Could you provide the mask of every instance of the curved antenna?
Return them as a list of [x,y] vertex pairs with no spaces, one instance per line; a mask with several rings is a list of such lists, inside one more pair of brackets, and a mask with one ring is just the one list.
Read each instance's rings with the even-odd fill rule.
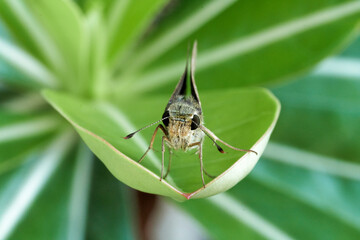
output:
[[199,125],[199,128],[205,133],[209,136],[211,136],[214,140],[215,141],[219,141],[228,147],[234,150],[238,151],[247,152],[251,152],[256,154],[257,155],[258,153],[256,151],[244,149],[240,149],[232,146],[232,145],[229,144],[217,137],[217,136],[204,126],[203,125]]
[[123,137],[124,139],[128,139],[132,138],[135,134],[149,127],[154,125],[155,124],[164,120],[170,117],[171,116],[166,116],[168,117],[165,117],[161,119],[146,126],[141,128],[134,132],[127,135],[128,136]]
[[199,127],[205,134],[206,135],[210,138],[208,139],[211,139],[217,148],[219,152],[224,153],[225,153],[223,149],[216,143],[216,139],[215,141],[207,132],[202,129],[203,125],[201,125],[197,124],[194,120],[192,123],[193,123]]
[[224,153],[225,153],[223,149],[215,142],[218,141],[219,141],[230,148],[237,151],[250,152],[257,154],[255,155],[259,154],[255,151],[251,150],[241,149],[234,147],[231,145],[218,138],[217,136],[204,126],[196,123],[197,122],[192,122],[194,123],[211,139],[216,146],[219,152]]

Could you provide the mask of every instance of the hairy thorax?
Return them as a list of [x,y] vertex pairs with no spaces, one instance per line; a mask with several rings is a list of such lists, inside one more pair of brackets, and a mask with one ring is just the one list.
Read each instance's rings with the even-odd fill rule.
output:
[[[174,149],[176,150],[181,149],[185,151],[189,149],[190,145],[194,143],[199,142],[202,140],[203,136],[202,132],[197,130],[191,130],[191,121],[179,120],[170,119],[169,125],[168,128],[168,137],[170,141],[168,144]],[[192,147],[196,147],[198,146],[194,146]]]

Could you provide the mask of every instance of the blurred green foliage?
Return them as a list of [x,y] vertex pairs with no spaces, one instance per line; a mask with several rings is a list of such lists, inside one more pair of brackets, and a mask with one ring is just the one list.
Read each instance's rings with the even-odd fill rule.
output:
[[[5,0],[0,2],[0,239],[134,239],[139,237],[133,192],[115,179],[108,172],[84,145],[69,124],[42,99],[39,92],[45,88],[62,91],[87,101],[104,102],[118,106],[136,104],[144,97],[166,99],[183,70],[185,51],[189,42],[196,38],[199,42],[197,81],[200,94],[208,95],[245,86],[263,85],[270,88],[282,103],[282,113],[270,144],[254,170],[245,180],[224,194],[205,199],[176,203],[201,223],[214,239],[357,239],[360,234],[360,215],[358,204],[360,198],[359,117],[360,39],[348,47],[358,34],[357,26],[360,13],[360,3],[354,0],[276,1],[166,1],[138,1],[62,0]],[[216,108],[205,113],[207,121],[216,116]],[[316,66],[317,62],[341,50],[341,54],[328,59]],[[144,120],[129,118],[132,123],[138,125]]]

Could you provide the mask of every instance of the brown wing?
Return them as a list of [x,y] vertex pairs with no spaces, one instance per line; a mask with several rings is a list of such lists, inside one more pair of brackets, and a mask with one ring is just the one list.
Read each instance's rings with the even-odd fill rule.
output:
[[[188,60],[188,56],[187,59],[185,69],[174,91],[171,96],[166,108],[167,109],[170,104],[173,103],[176,98],[180,95],[185,96],[186,94],[187,87],[188,71],[188,67],[189,63]],[[191,95],[199,105],[201,109],[201,104],[200,100],[195,81],[194,73],[195,71],[195,63],[197,52],[197,41],[195,41],[193,45],[191,61],[190,76],[191,84],[190,82]]]
[[191,94],[198,103],[201,109],[201,104],[199,96],[196,85],[195,80],[195,67],[197,52],[197,41],[195,41],[193,45],[192,53],[191,64],[191,73],[190,77],[191,81]]
[[188,66],[188,60],[187,58],[185,70],[178,83],[175,89],[170,98],[168,106],[178,95],[181,95],[185,96],[186,92],[187,84]]

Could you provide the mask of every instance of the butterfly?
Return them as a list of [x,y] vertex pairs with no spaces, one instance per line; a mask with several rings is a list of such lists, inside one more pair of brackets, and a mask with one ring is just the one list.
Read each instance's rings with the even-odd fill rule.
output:
[[[185,70],[180,79],[166,106],[161,119],[146,126],[124,137],[124,139],[130,139],[137,133],[156,124],[158,124],[152,136],[149,147],[139,160],[140,164],[147,154],[153,147],[156,135],[159,129],[161,130],[164,135],[162,137],[162,160],[160,181],[169,175],[173,150],[179,150],[186,151],[190,149],[197,148],[200,162],[200,168],[202,183],[205,188],[204,173],[211,178],[216,177],[211,175],[205,170],[203,162],[203,144],[205,136],[209,137],[217,148],[220,153],[224,153],[224,151],[217,141],[234,150],[238,151],[258,153],[252,150],[241,149],[234,147],[217,137],[214,133],[204,126],[203,115],[201,104],[195,81],[194,72],[195,74],[195,63],[197,52],[197,41],[195,41],[193,45],[190,67],[190,75],[188,70],[189,66],[189,62],[188,57],[186,63]],[[169,150],[169,162],[167,171],[164,176],[165,146],[167,146]]]

